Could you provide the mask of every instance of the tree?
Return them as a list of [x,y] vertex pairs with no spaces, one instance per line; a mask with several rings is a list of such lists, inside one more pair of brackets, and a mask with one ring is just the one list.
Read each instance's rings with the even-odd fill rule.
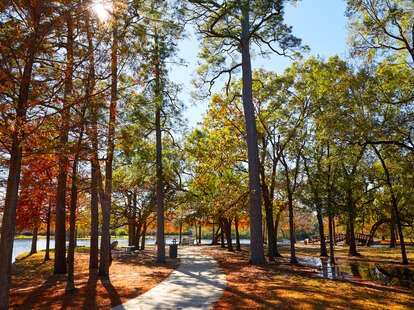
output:
[[[235,70],[242,66],[243,88],[242,92],[248,154],[249,179],[250,217],[251,240],[250,245],[250,263],[257,265],[261,265],[265,263],[264,251],[262,243],[262,229],[260,170],[259,153],[257,139],[255,114],[252,99],[252,77],[250,53],[250,46],[252,42],[269,49],[280,55],[284,55],[300,45],[300,41],[291,34],[291,29],[283,23],[283,7],[286,1],[251,1],[247,0],[229,1],[208,1],[190,0],[190,9],[197,26],[197,30],[204,38],[202,51],[200,56],[208,62],[200,70],[202,82],[210,84],[210,88],[221,75],[228,73],[230,81]],[[241,54],[241,62],[228,64],[225,54],[229,55],[233,59],[238,59],[236,55]]]
[[[22,74],[17,77],[17,81],[18,94],[12,108],[14,117],[12,129],[10,133],[10,151],[9,170],[3,216],[2,221],[2,233],[0,243],[0,250],[2,254],[0,257],[0,309],[7,309],[9,304],[9,297],[10,275],[12,258],[13,240],[15,230],[16,210],[18,196],[22,156],[22,142],[25,136],[25,119],[28,109],[29,94],[32,81],[32,75],[35,59],[46,35],[50,30],[50,26],[53,22],[50,18],[49,1],[33,1],[29,3],[17,1],[13,5],[9,4],[4,8],[3,12],[7,14],[8,23],[5,22],[1,24],[2,28],[7,32],[8,36],[2,36],[2,46],[7,46],[11,43],[6,41],[10,38],[15,40],[13,43],[21,42],[17,50],[18,59],[19,64],[23,64]],[[9,61],[9,53],[13,54],[13,50],[6,51],[2,48],[2,63]],[[13,84],[7,75],[3,70],[2,78],[7,80]],[[5,102],[9,101],[5,97],[3,97]]]

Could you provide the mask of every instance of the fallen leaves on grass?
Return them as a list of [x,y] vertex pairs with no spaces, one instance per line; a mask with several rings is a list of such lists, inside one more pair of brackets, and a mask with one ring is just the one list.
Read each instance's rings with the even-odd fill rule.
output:
[[215,303],[214,309],[269,309],[273,308],[280,309],[414,309],[414,295],[411,291],[398,288],[386,287],[370,282],[361,282],[333,280],[317,278],[313,268],[289,264],[286,258],[278,259],[278,263],[273,263],[263,266],[247,265],[249,253],[246,246],[241,252],[229,252],[218,247],[211,247],[204,250],[206,254],[213,256],[219,263],[226,275],[227,286],[221,299]]
[[43,262],[44,253],[40,252],[16,262],[13,266],[11,297],[10,309],[108,309],[144,293],[164,280],[179,264],[178,259],[167,259],[166,264],[156,264],[155,247],[150,247],[142,253],[127,257],[114,258],[110,271],[110,280],[102,279],[95,272],[89,277],[89,253],[75,253],[75,283],[77,291],[69,293],[65,293],[66,281],[66,275],[53,275],[53,261]]

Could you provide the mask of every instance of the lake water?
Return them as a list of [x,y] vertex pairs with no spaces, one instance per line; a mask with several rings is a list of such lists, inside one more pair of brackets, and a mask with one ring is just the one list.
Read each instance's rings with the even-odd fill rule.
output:
[[[15,239],[13,247],[12,261],[14,262],[16,257],[24,253],[30,252],[31,246],[31,239]],[[37,241],[37,250],[42,250],[46,249],[46,238],[39,238]],[[128,238],[111,238],[111,242],[116,240],[118,242],[118,246],[128,246]],[[77,246],[90,246],[90,239],[77,239]],[[146,244],[155,244],[155,238],[146,238]],[[245,239],[240,239],[241,244],[249,244],[251,240]],[[50,248],[53,249],[55,243],[54,239],[50,239]],[[208,244],[212,241],[208,239],[202,239],[202,244]],[[166,238],[166,244],[171,244],[174,238]],[[233,243],[235,242],[233,239]],[[175,239],[178,240],[178,238]]]

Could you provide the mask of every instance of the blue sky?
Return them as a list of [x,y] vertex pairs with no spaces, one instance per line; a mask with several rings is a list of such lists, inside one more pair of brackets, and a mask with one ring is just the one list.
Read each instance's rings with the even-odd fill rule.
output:
[[[294,6],[288,5],[285,9],[285,18],[286,24],[293,27],[293,34],[302,40],[302,42],[310,47],[310,52],[305,57],[315,55],[326,59],[334,55],[338,55],[345,58],[347,54],[347,19],[345,16],[346,5],[344,0],[302,0]],[[199,48],[198,42],[194,35],[178,43],[179,51],[177,55],[187,61],[187,67],[173,67],[170,77],[174,82],[182,84],[183,89],[181,94],[181,98],[187,107],[183,115],[187,118],[189,127],[196,127],[198,122],[202,121],[202,118],[207,106],[207,102],[196,102],[191,98],[190,93],[195,90],[191,84],[191,80],[196,77],[197,63]],[[289,59],[275,55],[267,59],[256,57],[252,58],[252,68],[257,69],[262,68],[280,73],[291,64]]]

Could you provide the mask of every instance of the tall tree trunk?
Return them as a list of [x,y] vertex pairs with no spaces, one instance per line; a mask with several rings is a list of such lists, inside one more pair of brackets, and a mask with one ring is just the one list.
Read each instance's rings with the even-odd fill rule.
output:
[[145,248],[146,236],[146,232],[147,226],[146,219],[144,219],[142,234],[141,239],[141,250],[144,250]]
[[41,13],[41,7],[37,6],[33,11],[33,18],[32,23],[34,31],[32,33],[28,47],[27,56],[22,77],[20,82],[19,95],[17,100],[16,115],[14,122],[15,124],[11,139],[11,144],[9,166],[9,171],[7,183],[6,194],[3,211],[2,224],[2,230],[0,242],[0,310],[8,309],[9,305],[9,289],[10,285],[13,244],[15,231],[16,211],[20,179],[22,155],[22,146],[21,142],[24,136],[23,125],[23,121],[26,115],[27,107],[27,103],[32,76],[33,65],[39,42],[39,35],[38,30]]
[[336,237],[336,229],[335,218],[333,215],[332,220],[332,224],[333,236],[333,240],[335,246],[337,244]]
[[90,27],[90,17],[88,12],[86,12],[86,27],[88,43],[89,69],[87,82],[87,86],[85,91],[86,95],[85,97],[87,106],[91,106],[91,125],[90,136],[92,147],[90,164],[91,162],[91,196],[90,203],[91,217],[90,248],[89,271],[91,275],[98,267],[99,264],[98,257],[99,227],[98,187],[98,171],[99,167],[98,160],[98,147],[97,120],[98,116],[96,103],[92,101],[91,95],[93,94],[95,86],[95,66],[94,55],[93,36]]
[[[156,75],[155,80],[155,85],[156,111],[155,115],[156,143],[156,191],[157,213],[157,231],[156,235],[157,249],[157,263],[165,263],[165,250],[164,227],[164,203],[163,180],[162,153],[162,143],[161,120],[161,114],[162,104],[159,65],[159,60],[155,66]],[[157,31],[155,28],[155,48],[157,57],[159,57],[159,51]]]
[[40,220],[36,219],[34,225],[32,240],[31,247],[30,255],[37,253],[37,245],[38,235],[39,221]]
[[69,152],[68,147],[69,121],[69,108],[72,103],[72,91],[73,85],[72,81],[73,75],[73,54],[74,56],[73,44],[74,40],[73,35],[73,22],[71,14],[69,10],[65,15],[67,28],[66,55],[65,85],[63,107],[64,108],[61,114],[62,122],[60,130],[59,142],[60,144],[58,156],[58,160],[59,172],[57,180],[56,212],[55,229],[55,249],[54,274],[59,274],[66,273],[66,200],[68,159]]
[[324,226],[321,209],[322,208],[318,207],[316,208],[317,212],[317,217],[319,230],[320,242],[320,256],[324,257],[328,257],[327,252],[325,238],[324,230]]
[[251,233],[250,248],[250,257],[249,262],[254,265],[264,265],[266,262],[262,240],[262,219],[261,200],[260,177],[260,167],[255,114],[252,98],[252,77],[250,51],[249,14],[249,7],[244,1],[238,0],[242,10],[241,30],[242,28],[241,41],[242,67],[242,75],[243,85],[242,92],[244,113],[246,125],[246,134],[248,153],[249,186],[250,220],[250,229]]
[[[79,152],[80,152],[78,148],[73,164],[72,171],[72,184],[71,191],[70,212],[70,216],[69,223],[70,227],[69,238],[69,243],[67,259],[67,268],[68,274],[67,279],[66,292],[70,292],[75,290],[74,277],[74,262],[75,248],[76,218],[76,214],[78,195],[78,188],[77,181],[78,176],[77,169],[78,171]],[[80,137],[80,142],[83,137]],[[80,146],[80,143],[77,144]]]
[[78,167],[80,156],[82,140],[83,140],[84,126],[83,122],[85,115],[87,106],[86,104],[82,107],[81,118],[81,127],[80,132],[77,143],[77,148],[73,163],[72,170],[72,185],[71,190],[70,213],[70,217],[69,221],[70,227],[69,240],[69,244],[67,262],[67,266],[68,274],[67,281],[66,292],[75,291],[74,276],[74,261],[76,242],[76,215],[78,195]]
[[240,240],[239,231],[239,227],[238,218],[236,215],[235,220],[235,228],[236,244],[236,249],[237,251],[241,251]]
[[49,260],[50,260],[50,233],[51,215],[51,209],[52,201],[50,197],[49,196],[48,209],[47,216],[47,220],[46,239],[46,247],[44,260],[45,262]]
[[111,262],[110,235],[110,218],[112,189],[112,169],[115,144],[115,132],[116,112],[118,92],[118,41],[117,24],[115,19],[113,24],[112,35],[111,60],[111,94],[109,110],[109,120],[107,138],[108,138],[107,149],[107,153],[105,167],[105,192],[100,191],[102,215],[102,230],[99,267],[99,275],[108,278],[109,276],[109,269]]

